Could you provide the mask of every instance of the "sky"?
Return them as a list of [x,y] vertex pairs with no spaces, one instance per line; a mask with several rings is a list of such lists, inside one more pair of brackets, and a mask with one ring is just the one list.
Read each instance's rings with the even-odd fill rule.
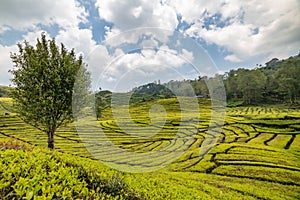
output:
[[77,55],[83,55],[84,60],[88,65],[88,69],[91,73],[94,89],[99,87],[115,91],[125,91],[142,84],[159,80],[163,82],[181,79],[193,79],[199,76],[210,76],[216,73],[222,74],[230,70],[242,67],[247,68],[255,68],[259,63],[263,65],[272,58],[284,59],[299,53],[300,49],[300,0],[246,0],[191,0],[187,1],[175,0],[63,0],[2,0],[0,4],[0,85],[10,85],[11,74],[7,71],[14,68],[10,58],[10,52],[17,52],[17,44],[25,40],[34,46],[43,31],[50,38],[55,38],[57,43],[64,43],[68,49],[74,48]]

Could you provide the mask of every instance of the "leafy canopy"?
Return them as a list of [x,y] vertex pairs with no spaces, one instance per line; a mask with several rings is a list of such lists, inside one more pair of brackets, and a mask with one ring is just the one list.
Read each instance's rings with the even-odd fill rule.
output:
[[[18,43],[19,53],[11,53],[11,58],[14,64],[14,69],[10,71],[13,75],[12,81],[15,86],[12,95],[15,101],[17,112],[22,116],[24,120],[44,131],[50,136],[50,140],[53,140],[54,132],[61,126],[73,121],[72,108],[72,98],[75,81],[81,84],[76,94],[77,99],[85,98],[88,94],[90,83],[90,76],[86,69],[86,65],[82,62],[82,56],[76,57],[74,50],[68,51],[63,44],[56,45],[55,39],[47,40],[45,34],[42,34],[40,39],[38,39],[35,47],[30,45],[26,40],[23,44]],[[76,80],[76,78],[81,80]],[[48,145],[49,147],[49,138]]]

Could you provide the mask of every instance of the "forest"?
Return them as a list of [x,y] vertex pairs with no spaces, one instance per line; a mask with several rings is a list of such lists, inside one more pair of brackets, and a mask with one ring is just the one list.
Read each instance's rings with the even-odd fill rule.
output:
[[[213,77],[201,76],[194,80],[185,80],[181,81],[175,80],[170,81],[161,85],[159,80],[133,89],[133,92],[155,95],[161,95],[165,97],[170,97],[175,95],[170,91],[175,91],[177,95],[188,96],[193,96],[195,93],[199,98],[209,97],[210,92],[207,87],[207,83],[216,79],[223,81],[227,97],[228,105],[257,105],[262,104],[285,103],[296,104],[300,95],[300,80],[298,77],[300,73],[300,53],[296,56],[292,56],[287,59],[280,60],[275,57],[264,65],[266,66],[258,65],[253,69],[247,69],[243,68],[233,69],[223,75],[217,74]],[[194,93],[187,89],[190,85],[194,88]]]

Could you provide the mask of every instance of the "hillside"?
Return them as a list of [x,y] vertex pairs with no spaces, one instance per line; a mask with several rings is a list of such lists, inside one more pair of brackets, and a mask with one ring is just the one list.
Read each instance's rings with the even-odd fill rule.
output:
[[0,199],[77,199],[140,199],[132,192],[128,190],[122,177],[116,172],[96,162],[89,159],[85,159],[67,154],[54,151],[45,150],[41,148],[32,146],[16,140],[0,138],[0,154],[1,160],[0,167],[1,171],[0,176]]
[[[190,96],[209,97],[210,95],[207,85],[215,80],[222,80],[226,91],[226,94],[229,105],[237,105],[241,104],[246,105],[257,105],[285,103],[294,104],[299,104],[298,98],[300,95],[300,83],[298,75],[300,72],[300,52],[298,55],[289,57],[289,58],[280,60],[276,58],[273,58],[264,65],[258,65],[253,69],[240,68],[231,70],[222,75],[217,74],[213,77],[199,76],[198,79],[190,80],[184,80],[176,81],[172,80],[166,83],[160,83],[160,81],[147,84],[134,88],[132,92],[142,94],[146,94],[154,96],[170,97],[179,96]],[[188,88],[192,86],[193,92]]]
[[9,97],[11,90],[11,88],[7,86],[0,86],[0,97]]
[[[133,121],[141,127],[146,127],[150,124],[148,111],[151,106],[157,103],[164,106],[167,111],[167,119],[163,129],[158,134],[141,139],[125,134],[120,127],[122,123],[126,124],[127,131],[138,134],[136,127],[130,126],[127,122],[131,119],[124,119],[116,124],[108,107],[102,112],[103,116],[99,118],[99,124],[109,139],[116,145],[133,152],[153,152],[166,148],[176,150],[184,145],[188,147],[179,158],[164,168],[150,173],[119,173],[91,158],[100,153],[112,162],[123,163],[125,167],[130,166],[133,160],[119,156],[100,148],[91,155],[82,142],[81,138],[73,125],[60,129],[55,136],[56,150],[51,152],[39,148],[47,146],[46,134],[23,122],[12,112],[10,99],[1,99],[0,111],[0,136],[2,141],[8,138],[15,138],[37,146],[32,152],[25,151],[1,150],[2,190],[11,195],[32,196],[53,195],[53,190],[58,191],[63,195],[75,195],[71,198],[82,197],[79,195],[92,195],[96,189],[91,189],[89,185],[89,178],[94,181],[101,182],[98,197],[118,198],[120,194],[124,199],[128,196],[145,199],[299,199],[300,189],[300,110],[281,106],[228,108],[225,125],[218,135],[217,142],[214,147],[207,155],[203,156],[199,153],[205,135],[219,130],[217,126],[211,126],[208,133],[211,112],[209,99],[199,99],[201,120],[199,123],[190,121],[193,128],[185,126],[185,129],[180,129],[178,137],[174,141],[174,135],[178,129],[180,110],[177,105],[177,98],[163,99],[136,104],[130,110]],[[140,163],[144,165],[162,162],[164,158],[160,157],[154,158],[135,158],[135,163]],[[115,196],[105,188],[110,184],[122,185],[122,190],[118,190]],[[50,188],[62,180],[62,186],[58,185],[56,189],[40,190],[45,183]],[[85,170],[81,173],[91,173],[87,179],[80,175],[82,167]],[[45,170],[43,163],[48,163],[49,171]],[[189,135],[193,136],[191,141],[185,140]],[[80,191],[78,184],[82,188],[88,188]],[[12,175],[17,178],[11,180]],[[119,112],[123,112],[121,107]],[[30,182],[40,180],[35,183]]]

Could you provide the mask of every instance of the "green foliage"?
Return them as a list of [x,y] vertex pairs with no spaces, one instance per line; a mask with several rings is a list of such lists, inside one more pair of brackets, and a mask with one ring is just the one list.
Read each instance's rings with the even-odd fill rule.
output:
[[150,84],[143,85],[133,89],[133,94],[147,94],[155,97],[156,96],[160,96],[158,95],[168,98],[174,96],[174,95],[170,89],[164,85],[153,83],[148,83]]
[[256,104],[262,101],[262,93],[266,83],[266,78],[264,74],[259,70],[258,70],[237,69],[239,70],[231,70],[226,76],[225,84],[227,91],[227,98],[230,100],[235,100],[242,99],[244,103],[248,105],[252,104]]
[[103,110],[109,107],[110,107],[111,101],[112,92],[111,92],[107,90],[103,90],[105,91],[100,91],[95,94],[95,110],[97,119],[101,117],[101,114]]
[[189,96],[202,95],[207,96],[208,92],[208,90],[206,84],[206,77],[202,78],[199,77],[199,80],[191,81],[192,80],[174,81],[172,80],[164,85],[170,89],[175,96]]
[[236,101],[243,100],[245,104],[249,105],[252,104],[282,102],[288,102],[291,104],[297,103],[297,100],[300,95],[300,80],[297,75],[300,73],[300,53],[298,56],[292,57],[286,60],[279,60],[274,58],[263,67],[258,68],[251,70],[241,68],[236,70],[232,70],[224,75],[224,79],[227,95],[227,99],[231,101]]
[[7,86],[0,86],[0,97],[9,97],[11,92],[12,88]]
[[243,106],[243,101],[231,101],[233,100],[227,102],[227,107],[234,107]]
[[191,81],[191,84],[194,90],[196,95],[198,95],[209,96],[209,92],[207,87],[206,82],[208,79],[206,76],[202,77],[201,78],[199,75],[198,80],[195,80]]
[[101,174],[86,166],[92,167],[88,160],[80,159],[67,155],[62,154],[54,151],[50,152],[36,148],[30,151],[0,150],[0,156],[1,160],[0,165],[0,198],[3,199],[139,199],[134,193],[128,190],[123,178],[118,175],[114,172],[102,167],[103,172]]
[[75,91],[76,99],[86,98],[90,82],[88,73],[81,57],[77,58],[74,51],[68,51],[62,43],[60,49],[54,39],[47,41],[45,34],[41,34],[41,39],[38,39],[35,47],[25,41],[23,45],[18,43],[19,52],[11,54],[11,58],[14,64],[14,69],[10,71],[13,75],[12,81],[16,87],[12,92],[12,96],[15,100],[17,111],[24,120],[37,127],[48,134],[48,144],[49,148],[54,148],[54,132],[61,126],[72,121],[72,98],[75,79],[81,87],[76,87],[78,91]]
[[[224,126],[220,132],[215,123],[211,123],[210,132],[207,131],[211,121],[211,103],[209,99],[199,99],[200,113],[196,112],[189,114],[191,121],[196,115],[200,115],[200,122],[193,121],[192,128],[184,125],[175,141],[174,136],[180,126],[181,113],[177,98],[168,98],[136,103],[130,109],[131,118],[124,118],[117,123],[109,113],[110,108],[105,108],[99,120],[100,127],[104,130],[107,139],[125,150],[135,152],[153,152],[166,147],[170,151],[181,148],[186,142],[190,142],[188,147],[178,159],[163,169],[149,173],[118,173],[98,162],[84,157],[94,158],[86,149],[72,124],[67,127],[63,127],[56,132],[56,144],[63,153],[35,149],[31,152],[16,151],[22,159],[14,158],[8,154],[0,158],[1,170],[6,171],[16,171],[12,177],[19,177],[18,173],[33,174],[37,171],[41,172],[36,175],[42,185],[44,179],[54,183],[48,188],[57,187],[60,195],[57,199],[68,198],[70,190],[75,197],[82,199],[94,198],[145,199],[239,199],[299,199],[300,189],[300,164],[299,160],[300,152],[300,109],[282,105],[256,106],[243,106],[228,108]],[[36,138],[31,134],[23,134],[27,131],[41,137],[40,131],[25,123],[12,113],[8,118],[3,115],[11,102],[7,99],[1,99],[0,110],[0,138],[15,137],[39,146],[43,144],[43,138]],[[128,124],[128,120],[132,120],[142,127],[150,129],[149,108],[156,103],[164,106],[167,113],[166,122],[157,134],[142,138],[134,137],[140,133],[135,127]],[[13,191],[15,187],[23,197],[32,196],[37,199],[45,194],[36,193],[38,186],[27,176],[22,178],[5,178],[2,187],[11,194],[17,195]],[[144,164],[159,162],[154,158],[149,157],[133,158],[115,155],[111,157],[111,151],[95,146],[95,156],[99,150],[117,163],[129,163],[133,159]],[[200,155],[200,148],[203,144],[203,139],[213,131],[218,131],[218,140],[213,149],[204,157]],[[64,188],[51,179],[52,172],[58,181],[63,179],[54,172],[58,171],[69,177],[76,178],[73,182],[65,183]],[[51,175],[43,175],[39,168],[45,169],[39,159],[46,160],[51,168]],[[132,135],[126,134],[119,125],[125,126]],[[186,141],[187,134],[193,134],[193,141]],[[122,105],[115,110],[119,113],[124,112]],[[7,161],[12,168],[1,168]],[[74,181],[82,187],[82,191],[73,185]],[[21,180],[16,186],[10,181]],[[68,172],[58,168],[61,166],[66,168]],[[27,184],[34,185],[25,187],[22,181]],[[188,102],[190,98],[185,96],[184,100]],[[83,134],[93,134],[87,130]],[[1,155],[11,150],[1,151]],[[161,155],[160,160],[166,158]],[[30,165],[32,170],[25,166]]]
[[291,104],[296,103],[297,99],[300,95],[300,83],[299,79],[300,69],[300,57],[294,59],[288,60],[283,63],[281,68],[274,74],[275,79],[276,77],[278,87],[277,90],[278,92],[283,94],[287,96]]
[[264,74],[259,70],[240,70],[239,74],[237,78],[237,89],[241,91],[243,98],[244,102],[249,105],[250,104],[256,103],[260,101],[262,91],[266,82],[266,78]]

